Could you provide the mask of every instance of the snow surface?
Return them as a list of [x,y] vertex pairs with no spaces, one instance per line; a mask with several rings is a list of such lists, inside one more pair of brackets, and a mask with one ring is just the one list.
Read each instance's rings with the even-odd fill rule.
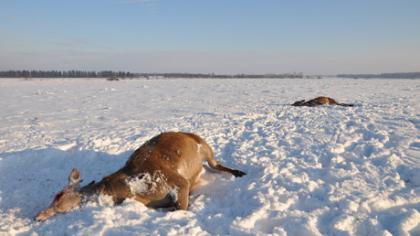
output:
[[[96,79],[65,80],[61,79],[30,80],[0,79],[0,235],[227,235],[420,235],[420,80],[359,80],[330,78],[319,80],[138,80],[108,81]],[[217,159],[228,166],[248,172],[246,176],[239,178],[205,169],[200,187],[190,196],[189,210],[168,212],[150,209],[130,199],[118,206],[112,206],[103,201],[88,204],[68,214],[60,214],[43,223],[32,221],[35,214],[48,205],[56,192],[62,189],[72,168],[79,168],[84,185],[111,173],[121,167],[132,152],[147,140],[161,132],[178,130],[198,133],[214,148]],[[356,103],[357,107],[292,107],[287,105],[297,100],[311,98],[324,94],[346,103]]]

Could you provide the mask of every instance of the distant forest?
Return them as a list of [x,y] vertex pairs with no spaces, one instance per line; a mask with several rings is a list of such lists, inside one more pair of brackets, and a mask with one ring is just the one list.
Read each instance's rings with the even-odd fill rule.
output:
[[[303,75],[303,73],[264,74],[234,74],[230,75],[210,73],[134,73],[122,71],[113,71],[109,70],[103,71],[92,71],[70,70],[66,71],[50,70],[45,71],[43,70],[8,70],[6,71],[0,71],[0,78],[79,78],[105,78],[111,80],[141,78],[149,79],[150,78],[156,79],[173,78],[217,78],[221,79],[238,78],[267,78],[271,79],[286,78],[321,78],[324,76],[317,76]],[[415,79],[420,78],[420,72],[409,72],[407,73],[391,73],[369,74],[339,74],[335,77],[344,78],[351,78],[355,79],[362,78],[370,78]]]
[[131,78],[135,77],[135,74],[128,72],[102,71],[98,72],[92,71],[81,71],[77,70],[61,71],[52,70],[48,71],[34,70],[9,70],[7,71],[0,71],[0,77],[5,78]]
[[371,74],[341,74],[337,75],[337,77],[346,78],[352,78],[356,79],[361,78],[390,78],[395,79],[393,78],[408,79],[413,79],[420,78],[420,72],[409,72],[407,73],[391,73]]
[[101,71],[97,72],[93,71],[82,71],[78,70],[60,71],[53,70],[49,71],[33,70],[10,70],[6,71],[0,71],[0,78],[103,78],[112,79],[139,78],[223,78],[292,78],[302,78],[305,76],[301,73],[270,74],[242,74],[228,75],[209,73],[210,74],[198,73],[136,73],[117,71]]

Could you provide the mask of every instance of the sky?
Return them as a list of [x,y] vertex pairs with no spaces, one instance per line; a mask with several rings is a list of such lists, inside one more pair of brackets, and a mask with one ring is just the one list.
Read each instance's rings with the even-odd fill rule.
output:
[[174,72],[234,74],[239,73],[285,73],[302,72],[306,74],[367,73],[420,71],[420,0],[353,0],[349,1],[329,0],[119,0],[0,0],[0,70],[16,69],[67,70],[71,69],[86,70],[121,70],[135,72]]

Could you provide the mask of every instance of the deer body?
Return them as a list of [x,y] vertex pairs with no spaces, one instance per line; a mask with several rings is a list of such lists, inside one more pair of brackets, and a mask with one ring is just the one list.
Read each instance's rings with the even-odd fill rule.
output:
[[188,206],[188,196],[197,184],[203,169],[203,161],[207,161],[210,167],[222,171],[226,171],[238,177],[245,175],[242,171],[231,169],[223,166],[216,161],[211,147],[201,138],[195,134],[179,132],[167,132],[159,135],[151,139],[145,143],[131,155],[126,163],[121,169],[110,175],[105,177],[97,183],[93,182],[79,189],[77,185],[80,179],[80,175],[78,171],[74,169],[69,177],[70,184],[61,192],[57,194],[51,206],[37,215],[36,220],[43,220],[47,219],[58,212],[67,212],[78,206],[85,201],[101,194],[110,196],[115,204],[119,204],[128,198],[134,199],[151,208],[170,207],[186,210]]
[[353,106],[353,104],[338,103],[337,101],[329,97],[321,96],[307,101],[303,100],[297,101],[291,105],[294,106],[310,106],[310,107],[322,105],[330,105],[349,106]]

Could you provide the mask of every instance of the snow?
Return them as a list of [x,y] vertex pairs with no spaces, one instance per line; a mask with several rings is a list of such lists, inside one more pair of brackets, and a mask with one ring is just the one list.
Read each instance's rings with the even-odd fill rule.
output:
[[140,193],[141,194],[146,194],[150,192],[155,192],[159,185],[160,186],[164,186],[165,188],[169,188],[165,179],[164,175],[159,171],[155,171],[152,175],[148,173],[142,174],[133,178],[128,179],[127,183],[129,187],[132,194]]
[[[134,80],[108,81],[96,79],[65,80],[61,79],[30,80],[0,79],[0,229],[0,235],[224,235],[420,235],[420,80],[359,80],[331,78],[327,79],[237,80]],[[169,211],[149,209],[140,203],[128,200],[117,206],[106,204],[106,200],[91,202],[68,214],[60,214],[44,222],[33,222],[34,215],[49,204],[55,194],[66,185],[68,175],[74,166],[81,171],[82,185],[116,171],[123,165],[131,153],[144,142],[161,132],[178,130],[199,133],[214,149],[216,159],[227,166],[245,171],[247,176],[239,178],[205,168],[199,188],[190,196],[189,211]],[[287,105],[297,100],[314,98],[323,95],[332,97],[340,102],[355,103],[356,107],[292,107]]]

